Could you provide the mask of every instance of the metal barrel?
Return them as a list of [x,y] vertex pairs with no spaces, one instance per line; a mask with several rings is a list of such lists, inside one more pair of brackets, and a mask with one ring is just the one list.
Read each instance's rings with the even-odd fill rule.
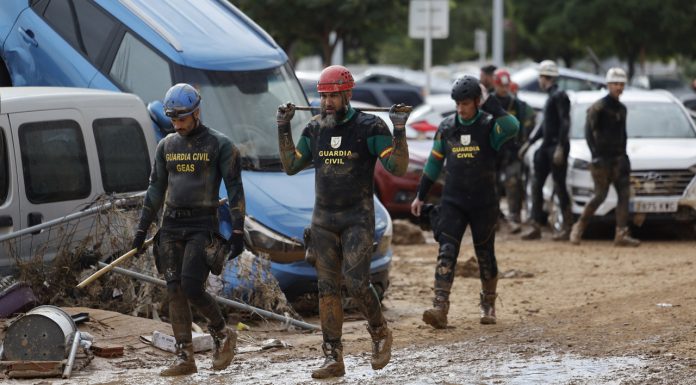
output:
[[78,329],[71,317],[60,308],[49,305],[42,305],[31,310],[12,323],[8,328],[3,341],[4,348],[3,359],[7,361],[59,361],[64,360],[69,349],[71,340]]

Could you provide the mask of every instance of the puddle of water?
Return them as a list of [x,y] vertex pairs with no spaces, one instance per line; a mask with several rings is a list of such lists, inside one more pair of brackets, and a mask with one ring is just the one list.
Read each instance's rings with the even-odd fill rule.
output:
[[418,349],[411,348],[394,351],[391,363],[385,368],[379,371],[372,370],[369,363],[370,355],[366,353],[356,356],[345,357],[347,373],[345,378],[317,381],[311,379],[311,371],[324,361],[318,358],[272,363],[268,357],[261,356],[237,358],[226,371],[216,372],[205,369],[210,366],[210,359],[198,361],[200,373],[177,379],[159,377],[158,372],[162,369],[108,370],[78,373],[70,381],[52,380],[53,384],[77,384],[82,385],[105,384],[146,384],[151,385],[178,384],[185,385],[202,384],[271,384],[275,385],[296,384],[373,384],[377,385],[492,384],[516,385],[527,384],[618,384],[633,380],[647,379],[647,360],[635,357],[586,358],[572,355],[561,355],[553,353],[526,358],[512,352],[496,352],[488,347],[473,343],[458,343],[449,345]]

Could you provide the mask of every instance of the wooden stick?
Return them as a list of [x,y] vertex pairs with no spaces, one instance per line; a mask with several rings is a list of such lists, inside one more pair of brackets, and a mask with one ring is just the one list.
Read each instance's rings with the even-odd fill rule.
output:
[[[106,266],[97,271],[87,278],[78,284],[76,287],[81,289],[83,288],[114,268],[115,267],[138,253],[138,249],[132,249],[115,260]],[[154,237],[144,241],[143,246],[146,248],[150,246],[154,241]]]

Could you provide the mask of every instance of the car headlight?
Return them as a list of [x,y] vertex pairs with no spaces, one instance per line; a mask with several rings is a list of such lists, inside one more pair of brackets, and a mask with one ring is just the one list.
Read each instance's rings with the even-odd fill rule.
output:
[[572,168],[582,170],[588,170],[590,165],[590,162],[578,158],[574,158],[572,162]]
[[391,218],[387,216],[387,225],[385,230],[380,240],[376,247],[375,252],[381,256],[386,255],[391,247],[393,235],[393,224]]
[[245,236],[247,243],[255,254],[267,257],[274,262],[285,263],[293,262],[303,260],[305,253],[303,244],[296,240],[285,236],[274,231],[255,220],[250,217],[246,217],[245,222]]
[[[687,187],[685,196],[688,198],[692,199],[696,199],[696,177],[692,177],[691,181]],[[696,165],[692,165],[688,170],[694,174],[696,174]]]

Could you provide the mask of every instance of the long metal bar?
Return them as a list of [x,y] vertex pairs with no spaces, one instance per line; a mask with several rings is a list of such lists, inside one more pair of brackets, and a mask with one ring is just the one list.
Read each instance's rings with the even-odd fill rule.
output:
[[[369,112],[388,112],[390,111],[390,107],[361,107],[363,108],[357,107],[359,108],[355,108],[355,110]],[[295,110],[308,111],[309,111],[321,108],[319,106],[315,107],[307,106],[295,106]],[[406,106],[407,108],[412,109],[412,107],[408,106]]]
[[74,334],[71,349],[69,353],[68,359],[63,372],[62,377],[64,379],[70,378],[75,359],[76,354],[78,349],[81,337],[80,331],[76,331]]
[[[211,294],[217,302],[226,305],[242,310],[260,314],[260,315],[280,321],[289,323],[307,330],[321,330],[319,326],[311,324],[265,310],[215,295]],[[166,281],[140,273],[118,267],[114,267],[112,271],[140,280],[154,284],[159,286],[166,287]],[[99,262],[99,266],[103,267],[108,265],[103,262]]]
[[55,225],[88,216],[110,208],[113,206],[117,207],[125,204],[132,203],[135,199],[140,198],[145,194],[144,193],[140,193],[129,197],[122,198],[109,202],[81,211],[77,212],[58,218],[30,227],[0,236],[0,242],[1,242],[16,238],[23,235],[37,232]]

